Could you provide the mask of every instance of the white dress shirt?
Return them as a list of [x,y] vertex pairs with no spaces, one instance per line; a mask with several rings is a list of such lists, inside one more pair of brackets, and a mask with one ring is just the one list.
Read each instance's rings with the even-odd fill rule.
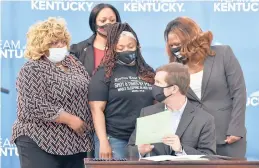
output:
[[[187,104],[187,100],[186,98],[184,105],[177,111],[172,111],[172,133],[175,134],[181,119],[182,115]],[[185,151],[184,150],[183,148],[182,152],[175,152],[175,155],[186,155]],[[168,109],[165,105],[165,110],[169,110]]]

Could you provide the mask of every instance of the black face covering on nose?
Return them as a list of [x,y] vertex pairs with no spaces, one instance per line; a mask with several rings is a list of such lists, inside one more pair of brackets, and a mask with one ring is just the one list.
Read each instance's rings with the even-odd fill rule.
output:
[[181,46],[174,48],[170,48],[170,50],[173,56],[174,55],[176,57],[176,61],[183,64],[186,64],[187,60],[188,59],[184,56],[183,56],[180,54]]
[[[109,23],[101,26],[96,25],[96,29],[97,33],[101,35],[102,36],[107,37],[107,30],[108,26],[112,25]],[[100,31],[100,29],[103,29],[103,31]]]
[[126,64],[129,64],[135,61],[136,59],[136,49],[135,51],[131,51],[117,52],[118,58],[118,60]]
[[162,102],[167,98],[172,95],[173,94],[171,94],[167,96],[165,96],[164,92],[164,88],[167,88],[173,86],[173,85],[168,86],[164,87],[160,87],[160,86],[153,85],[152,88],[152,94],[154,99],[159,102]]

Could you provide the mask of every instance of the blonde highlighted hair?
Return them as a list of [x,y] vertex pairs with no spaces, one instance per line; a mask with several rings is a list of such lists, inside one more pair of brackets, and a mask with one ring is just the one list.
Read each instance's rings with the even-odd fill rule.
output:
[[197,63],[198,62],[204,62],[205,58],[208,56],[215,56],[215,52],[210,48],[213,39],[213,35],[211,31],[207,31],[207,32],[202,33],[195,37],[190,41],[182,46],[181,51],[180,51],[183,56],[187,57],[189,62]]
[[[188,62],[198,63],[199,62],[203,62],[207,56],[214,56],[217,54],[211,48],[211,44],[213,39],[213,35],[211,31],[203,32],[199,25],[194,21],[190,18],[186,17],[179,17],[169,22],[164,32],[164,37],[167,42],[168,40],[168,35],[171,34],[175,34],[180,40],[182,48],[181,49],[181,55],[186,57],[188,58]],[[172,62],[176,61],[174,55],[169,55],[169,59],[171,63]],[[166,48],[169,48],[168,44]]]
[[57,17],[58,18],[53,17],[49,17],[47,20],[41,21],[38,22],[30,27],[28,32],[27,35],[27,42],[25,52],[24,54],[26,58],[34,60],[38,60],[39,59],[43,56],[48,56],[49,54],[49,49],[52,43],[60,41],[62,41],[66,42],[68,48],[69,48],[70,42],[71,37],[68,31],[66,26],[66,22],[63,18]]

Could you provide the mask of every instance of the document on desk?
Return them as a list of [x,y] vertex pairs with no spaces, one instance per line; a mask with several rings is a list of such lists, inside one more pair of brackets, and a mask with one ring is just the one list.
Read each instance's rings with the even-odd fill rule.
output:
[[205,161],[210,159],[205,158],[201,158],[206,155],[183,155],[179,156],[163,155],[159,155],[161,156],[157,156],[147,157],[141,158],[142,160],[157,161],[179,161],[183,160],[187,161],[186,160],[192,161],[196,160],[194,161],[199,161],[203,160]]
[[171,112],[169,111],[166,111],[158,113],[148,116],[142,117],[137,119],[136,138],[136,145],[147,144],[157,143],[161,143],[163,137],[169,134],[172,134],[172,119]]

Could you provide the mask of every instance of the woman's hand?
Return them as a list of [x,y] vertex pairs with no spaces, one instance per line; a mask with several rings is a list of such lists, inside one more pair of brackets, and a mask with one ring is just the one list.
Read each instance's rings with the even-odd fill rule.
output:
[[69,121],[67,125],[76,132],[81,135],[84,133],[87,128],[87,124],[80,118],[76,116],[72,115],[70,120]]
[[87,128],[87,125],[81,118],[64,111],[62,111],[62,113],[61,111],[59,115],[55,120],[55,122],[60,123],[66,124],[67,125],[76,132],[81,135],[82,134],[84,133]]
[[106,159],[112,159],[112,149],[110,145],[108,140],[104,141],[106,142],[100,142],[99,153],[99,158]]

